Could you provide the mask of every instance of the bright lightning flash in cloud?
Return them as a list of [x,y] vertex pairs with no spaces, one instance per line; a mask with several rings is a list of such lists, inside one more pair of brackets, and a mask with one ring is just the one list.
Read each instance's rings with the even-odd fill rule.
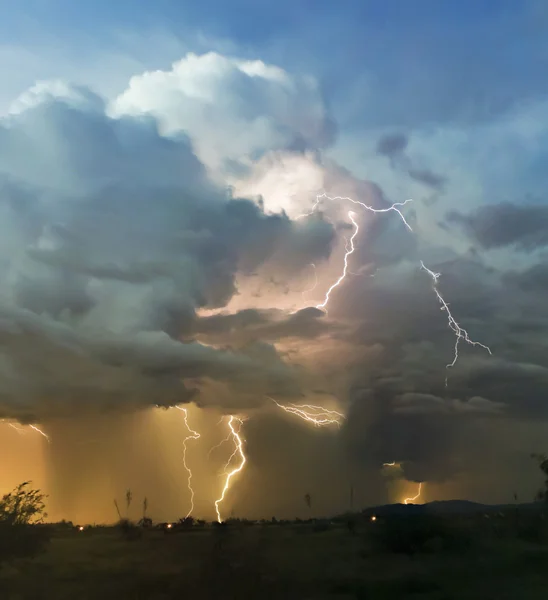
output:
[[187,442],[190,440],[196,440],[200,438],[200,434],[197,432],[191,429],[188,423],[188,412],[186,408],[178,406],[176,406],[177,409],[183,412],[185,425],[189,433],[190,434],[183,439],[183,465],[188,475],[187,480],[187,484],[190,494],[190,507],[186,517],[190,516],[194,510],[194,498],[195,494],[192,485],[192,472],[187,463],[186,457],[187,451]]
[[[225,468],[226,475],[225,482],[221,495],[215,502],[215,506],[218,522],[222,523],[222,518],[220,510],[220,505],[223,502],[227,492],[230,488],[231,482],[234,476],[241,472],[246,464],[247,460],[244,450],[244,442],[240,434],[240,431],[243,424],[243,420],[235,416],[230,416],[228,422],[228,426],[230,430],[230,435],[234,442],[234,450],[227,462]],[[229,472],[228,469],[233,459],[238,454],[240,458],[240,463]],[[234,424],[236,422],[240,424],[237,430]]]
[[343,414],[337,411],[326,409],[320,406],[306,404],[300,405],[293,404],[283,405],[277,402],[274,398],[268,397],[271,400],[281,409],[288,413],[295,415],[307,422],[312,423],[315,427],[320,427],[332,425],[341,425],[345,418]]
[[414,502],[416,500],[420,498],[422,491],[422,486],[423,486],[422,482],[420,482],[418,488],[417,494],[413,497],[409,497],[405,499],[404,500],[404,504],[407,505]]

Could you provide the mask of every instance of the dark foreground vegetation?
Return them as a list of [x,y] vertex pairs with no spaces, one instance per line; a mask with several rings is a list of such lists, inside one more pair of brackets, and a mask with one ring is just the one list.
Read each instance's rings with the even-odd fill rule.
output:
[[[212,599],[235,600],[258,599],[310,600],[315,599],[534,600],[548,598],[548,483],[539,494],[538,504],[489,507],[467,502],[433,503],[421,506],[391,505],[330,519],[250,521],[235,519],[219,524],[185,518],[176,523],[153,523],[146,513],[147,501],[143,502],[143,518],[136,524],[124,518],[115,502],[120,520],[116,527],[76,526],[71,523],[44,524],[44,496],[25,483],[0,500],[0,600],[171,599]],[[541,469],[548,476],[548,461],[540,456]],[[126,507],[131,504],[131,492],[127,492]]]
[[0,599],[169,599],[173,598],[212,599],[388,599],[392,598],[505,600],[546,599],[548,586],[548,527],[541,511],[512,509],[505,513],[456,515],[404,514],[373,518],[365,514],[342,517],[333,521],[259,522],[234,521],[223,525],[190,522],[143,527],[124,522],[115,527],[74,527],[69,524],[51,525],[29,525],[29,530],[37,532],[35,549],[25,558],[29,546],[28,539],[15,557],[3,561],[0,573]]

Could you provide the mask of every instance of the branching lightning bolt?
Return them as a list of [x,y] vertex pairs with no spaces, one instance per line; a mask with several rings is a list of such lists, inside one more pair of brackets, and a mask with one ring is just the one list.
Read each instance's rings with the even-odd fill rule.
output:
[[213,451],[217,449],[230,440],[232,436],[232,435],[231,431],[229,433],[226,438],[225,438],[220,442],[212,447],[209,451],[207,455],[208,460],[209,459]]
[[[298,218],[308,216],[314,212],[322,199],[326,199],[334,202],[341,201],[348,201],[354,204],[358,205],[371,212],[376,213],[396,212],[402,221],[409,230],[413,231],[400,209],[413,200],[409,199],[403,202],[393,204],[389,207],[381,209],[376,209],[364,203],[348,197],[337,196],[331,197],[324,193],[317,196],[316,201],[312,208],[311,212],[299,216]],[[345,278],[348,272],[348,258],[355,250],[354,241],[359,232],[359,227],[354,218],[354,213],[350,210],[348,215],[353,225],[354,229],[352,236],[345,244],[344,264],[342,273],[336,281],[328,290],[325,295],[322,303],[316,305],[316,308],[325,310],[330,298],[331,292],[341,284]]]
[[452,362],[447,365],[447,369],[453,367],[456,363],[458,359],[458,349],[460,340],[462,339],[470,345],[479,346],[483,348],[492,354],[491,349],[487,346],[470,338],[468,332],[460,326],[453,316],[450,311],[449,306],[440,293],[437,286],[440,273],[435,273],[424,265],[423,261],[420,260],[421,268],[429,274],[433,281],[433,290],[441,306],[441,310],[446,312],[450,329],[454,332],[456,337],[454,349],[454,357]]
[[[454,358],[446,367],[453,367],[458,359],[458,347],[461,339],[472,345],[481,347],[492,354],[489,347],[470,338],[468,332],[460,326],[451,313],[447,303],[439,292],[437,285],[440,274],[434,272],[427,268],[421,259],[420,264],[433,280],[433,290],[442,308],[446,311],[449,327],[456,335]],[[387,208],[376,209],[369,205],[349,197],[336,196],[331,197],[323,193],[316,197],[316,200],[310,212],[298,216],[297,219],[309,216],[316,210],[323,198],[333,202],[342,201],[347,201],[360,206],[373,213],[380,213],[395,212],[409,231],[414,232],[400,209],[413,200],[409,199],[393,204]],[[325,294],[323,302],[319,303],[315,308],[326,310],[332,291],[342,284],[348,273],[348,260],[355,250],[355,239],[359,232],[359,226],[354,218],[354,214],[350,211],[348,215],[354,228],[351,238],[345,242],[345,250],[343,270],[340,276],[331,286]]]
[[293,404],[283,405],[277,402],[274,398],[268,397],[271,400],[281,409],[288,413],[293,414],[305,421],[311,423],[317,427],[321,427],[331,425],[335,425],[340,426],[345,418],[343,414],[337,411],[326,409],[320,406],[305,404],[301,405]]
[[354,218],[354,213],[349,210],[348,215],[354,227],[354,231],[349,241],[349,245],[346,246],[346,250],[344,258],[344,265],[342,273],[335,283],[333,283],[326,293],[323,302],[315,306],[318,309],[323,309],[327,312],[325,308],[329,300],[331,292],[337,287],[338,287],[347,275],[348,265],[348,258],[355,250],[354,241],[359,232],[359,227]]
[[191,429],[188,423],[188,413],[186,408],[178,406],[176,406],[177,409],[183,412],[185,425],[189,433],[190,434],[183,439],[183,465],[188,475],[187,480],[187,484],[190,494],[190,508],[186,516],[189,517],[194,510],[194,490],[192,486],[192,472],[188,465],[186,460],[187,446],[187,442],[190,440],[196,440],[200,438],[200,434],[197,432]]
[[[229,417],[228,424],[230,431],[230,435],[234,442],[234,449],[225,466],[226,477],[221,496],[215,501],[215,506],[218,522],[222,523],[222,518],[220,510],[220,505],[224,500],[226,494],[230,487],[232,478],[243,470],[247,460],[244,450],[244,442],[240,434],[240,429],[243,424],[243,420],[233,415]],[[233,459],[238,453],[241,459],[238,466],[237,466],[230,471],[227,471]],[[234,423],[235,421],[239,423],[238,429],[235,428]]]
[[406,505],[411,503],[418,499],[421,495],[422,491],[422,482],[420,482],[418,488],[417,494],[413,497],[411,497],[404,499],[404,504]]

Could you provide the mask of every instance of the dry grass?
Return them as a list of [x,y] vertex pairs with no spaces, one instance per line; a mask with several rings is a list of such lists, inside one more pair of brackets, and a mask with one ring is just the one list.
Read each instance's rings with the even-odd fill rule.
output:
[[[0,598],[7,600],[122,599],[163,599],[177,598],[237,600],[278,598],[282,599],[393,599],[400,598],[438,600],[476,599],[521,600],[545,599],[548,585],[548,544],[524,540],[508,533],[492,530],[491,525],[480,528],[463,527],[473,538],[465,551],[427,544],[418,552],[400,553],[378,547],[379,525],[363,522],[351,533],[342,523],[322,531],[308,525],[236,527],[183,531],[173,535],[164,535],[160,530],[144,531],[141,539],[127,540],[115,529],[91,529],[81,533],[76,531],[59,531],[54,537],[47,553],[28,561],[20,561],[0,573]],[[444,535],[441,529],[435,533],[439,537]]]

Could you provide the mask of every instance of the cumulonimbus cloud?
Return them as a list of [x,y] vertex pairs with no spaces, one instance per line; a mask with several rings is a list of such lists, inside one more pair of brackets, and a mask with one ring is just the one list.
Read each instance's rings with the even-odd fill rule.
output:
[[259,398],[266,393],[299,393],[295,375],[275,353],[201,345],[190,338],[198,309],[224,307],[237,292],[237,274],[252,274],[270,262],[290,278],[313,261],[328,257],[335,233],[329,222],[316,218],[293,222],[284,213],[267,213],[253,200],[230,197],[211,180],[186,135],[166,136],[160,134],[155,116],[108,115],[105,102],[88,90],[59,83],[38,85],[15,104],[11,114],[0,122],[0,223],[2,365],[7,375],[0,391],[0,411],[4,417],[35,419],[91,408],[173,404],[194,397],[184,381],[217,380],[235,388],[245,386]]

